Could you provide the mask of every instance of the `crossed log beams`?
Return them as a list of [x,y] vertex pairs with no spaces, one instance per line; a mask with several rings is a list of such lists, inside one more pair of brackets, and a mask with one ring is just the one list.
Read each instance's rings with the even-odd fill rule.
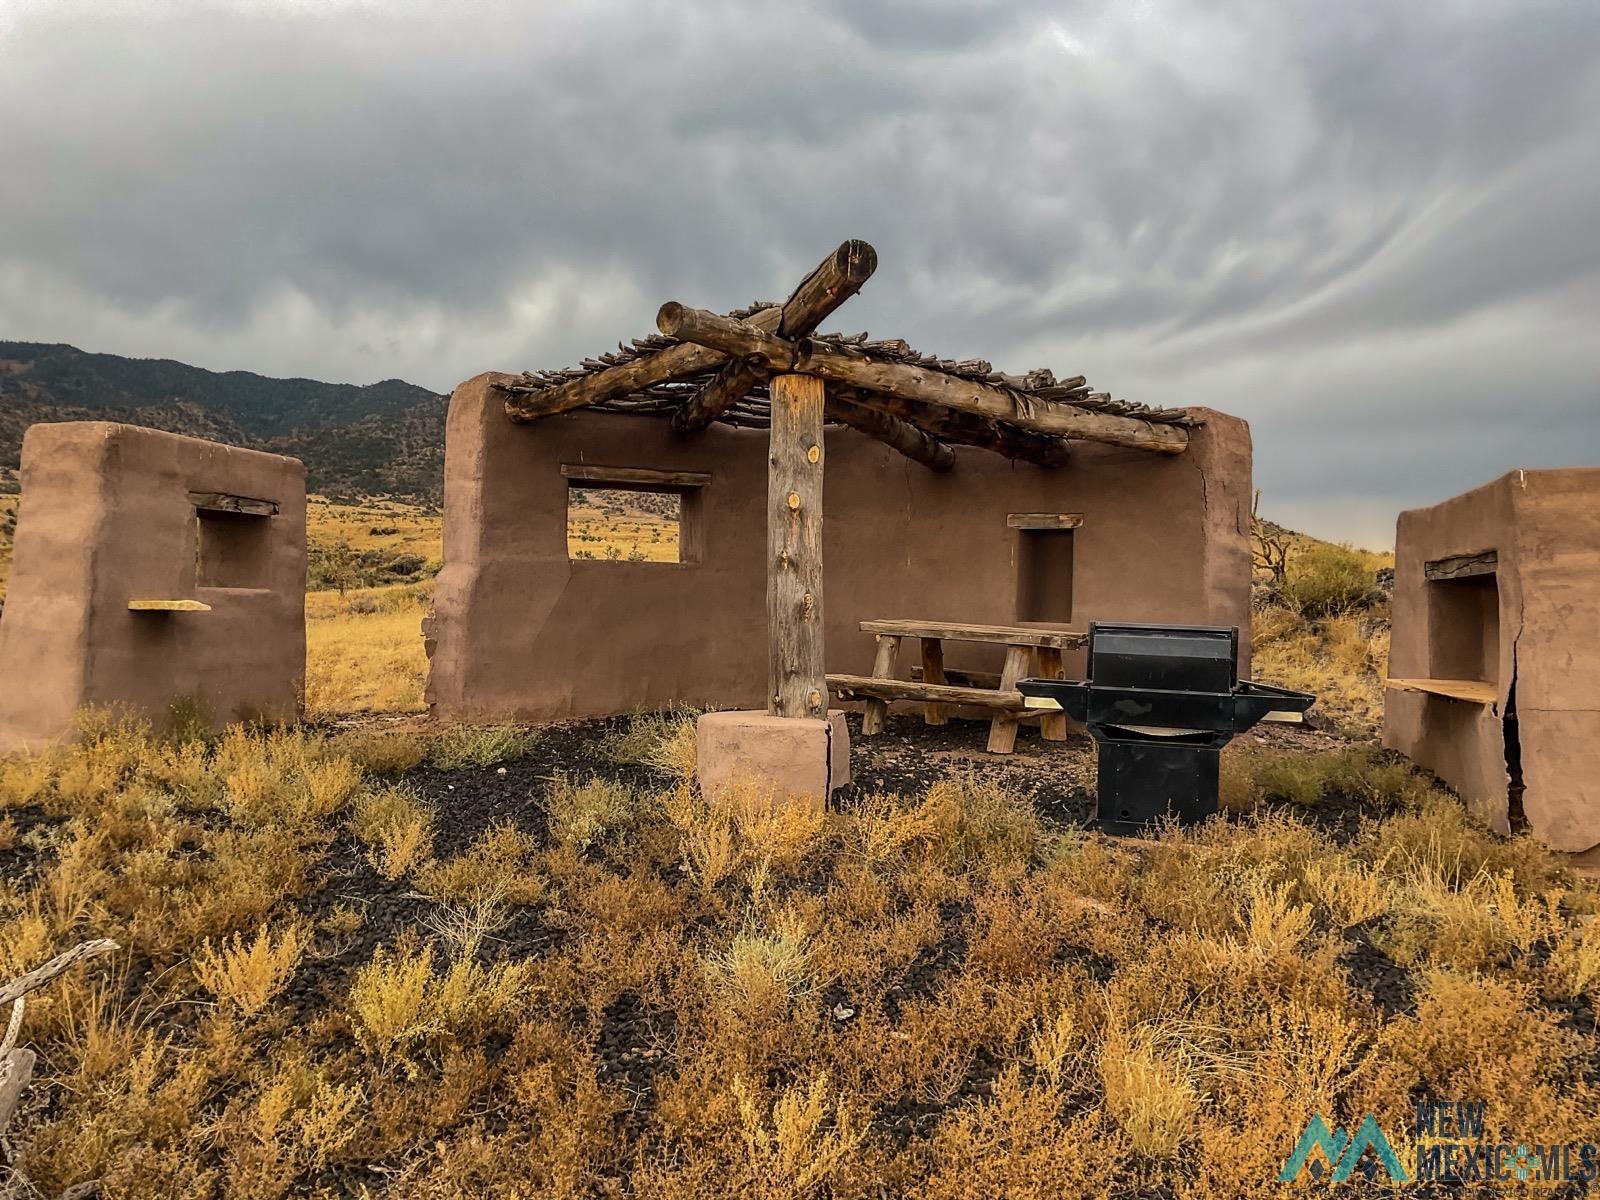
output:
[[[689,379],[721,364],[723,368],[674,414],[671,428],[683,435],[703,429],[723,415],[767,375],[765,368],[740,360],[729,361],[724,353],[688,341],[567,382],[535,391],[509,393],[504,402],[508,418],[521,423],[620,398],[662,383]],[[763,309],[748,317],[748,324],[791,338],[805,335],[855,293],[876,270],[876,252],[870,244],[854,239],[845,242],[813,269],[784,304]],[[893,414],[829,402],[829,415],[937,471],[948,470],[955,462],[948,448]]]
[[898,399],[950,409],[992,421],[1000,421],[1037,434],[1079,438],[1167,454],[1181,453],[1188,445],[1188,431],[1183,427],[1106,413],[1098,413],[1031,397],[1027,394],[909,364],[875,360],[862,353],[806,337],[791,343],[759,325],[668,302],[658,312],[657,327],[665,335],[707,347],[777,372],[807,374]]
[[[781,306],[776,323],[763,323],[764,327],[787,341],[810,335],[824,319],[860,290],[876,269],[877,257],[873,246],[863,241],[851,238],[815,267]],[[672,429],[679,434],[689,434],[706,428],[764,378],[765,369],[734,358],[672,417]]]
[[[673,417],[673,429],[681,433],[704,428],[740,399],[766,374],[745,363],[729,363],[726,353],[687,341],[539,391],[514,391],[506,396],[505,409],[511,421],[527,422],[634,394],[657,384],[687,380],[722,365],[724,369]],[[762,309],[746,319],[750,326],[769,331],[785,331],[789,338],[810,334],[817,324],[857,291],[876,268],[876,252],[868,243],[852,239],[842,244],[812,271],[785,304]]]

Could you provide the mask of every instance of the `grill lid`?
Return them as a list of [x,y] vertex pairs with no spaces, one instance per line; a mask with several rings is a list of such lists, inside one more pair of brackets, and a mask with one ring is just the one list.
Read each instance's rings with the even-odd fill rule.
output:
[[1088,670],[1090,686],[1223,694],[1232,693],[1237,683],[1237,629],[1230,627],[1194,627],[1091,623],[1088,644]]

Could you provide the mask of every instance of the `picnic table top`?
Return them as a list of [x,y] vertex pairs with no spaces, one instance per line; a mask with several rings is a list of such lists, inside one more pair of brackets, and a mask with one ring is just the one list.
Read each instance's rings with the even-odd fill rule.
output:
[[864,632],[882,636],[933,638],[946,640],[993,643],[1056,649],[1078,648],[1086,644],[1087,634],[1081,631],[978,624],[964,624],[903,619],[861,620],[859,628]]

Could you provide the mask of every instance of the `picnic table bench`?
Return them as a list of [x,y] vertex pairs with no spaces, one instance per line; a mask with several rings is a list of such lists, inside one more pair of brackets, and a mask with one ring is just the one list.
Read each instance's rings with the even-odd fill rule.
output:
[[[828,690],[835,696],[865,700],[862,735],[881,733],[890,700],[922,701],[924,720],[929,726],[946,724],[948,706],[968,706],[994,710],[987,748],[993,754],[1013,751],[1019,721],[1033,717],[1015,683],[1031,673],[1040,678],[1064,678],[1062,652],[1086,644],[1086,634],[1077,631],[910,620],[863,620],[858,628],[878,639],[873,675],[827,674]],[[944,643],[948,641],[1006,645],[1004,666],[994,686],[984,686],[992,679],[965,672],[945,672]],[[906,637],[920,640],[922,679],[900,679],[896,674],[901,643]],[[1067,720],[1064,712],[1038,712],[1042,738],[1057,741],[1067,738]]]

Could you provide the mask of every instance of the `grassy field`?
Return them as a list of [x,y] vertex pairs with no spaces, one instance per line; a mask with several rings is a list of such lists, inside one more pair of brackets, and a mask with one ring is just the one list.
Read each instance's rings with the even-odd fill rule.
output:
[[[837,1197],[1280,1196],[1277,1172],[1312,1112],[1351,1127],[1370,1111],[1411,1164],[1413,1097],[1484,1099],[1493,1140],[1583,1141],[1600,1128],[1595,1005],[1600,998],[1600,896],[1531,842],[1490,836],[1420,778],[1362,748],[1231,756],[1225,785],[1233,819],[1144,841],[1109,841],[1045,824],[1027,802],[958,774],[919,795],[881,796],[829,815],[770,810],[753,795],[710,806],[688,785],[693,742],[681,717],[640,718],[594,741],[584,777],[549,773],[557,731],[357,729],[334,737],[298,732],[182,742],[110,722],[72,752],[0,764],[0,980],[92,935],[117,939],[124,952],[82,966],[30,999],[20,1037],[41,1055],[38,1079],[12,1132],[34,1196],[99,1179],[103,1197]],[[1323,820],[1324,797],[1361,806],[1357,825]]]
[[324,549],[343,543],[357,553],[379,551],[395,556],[417,556],[436,569],[442,558],[442,514],[399,501],[374,500],[358,505],[334,503],[322,497],[308,497],[307,518],[308,545]]

